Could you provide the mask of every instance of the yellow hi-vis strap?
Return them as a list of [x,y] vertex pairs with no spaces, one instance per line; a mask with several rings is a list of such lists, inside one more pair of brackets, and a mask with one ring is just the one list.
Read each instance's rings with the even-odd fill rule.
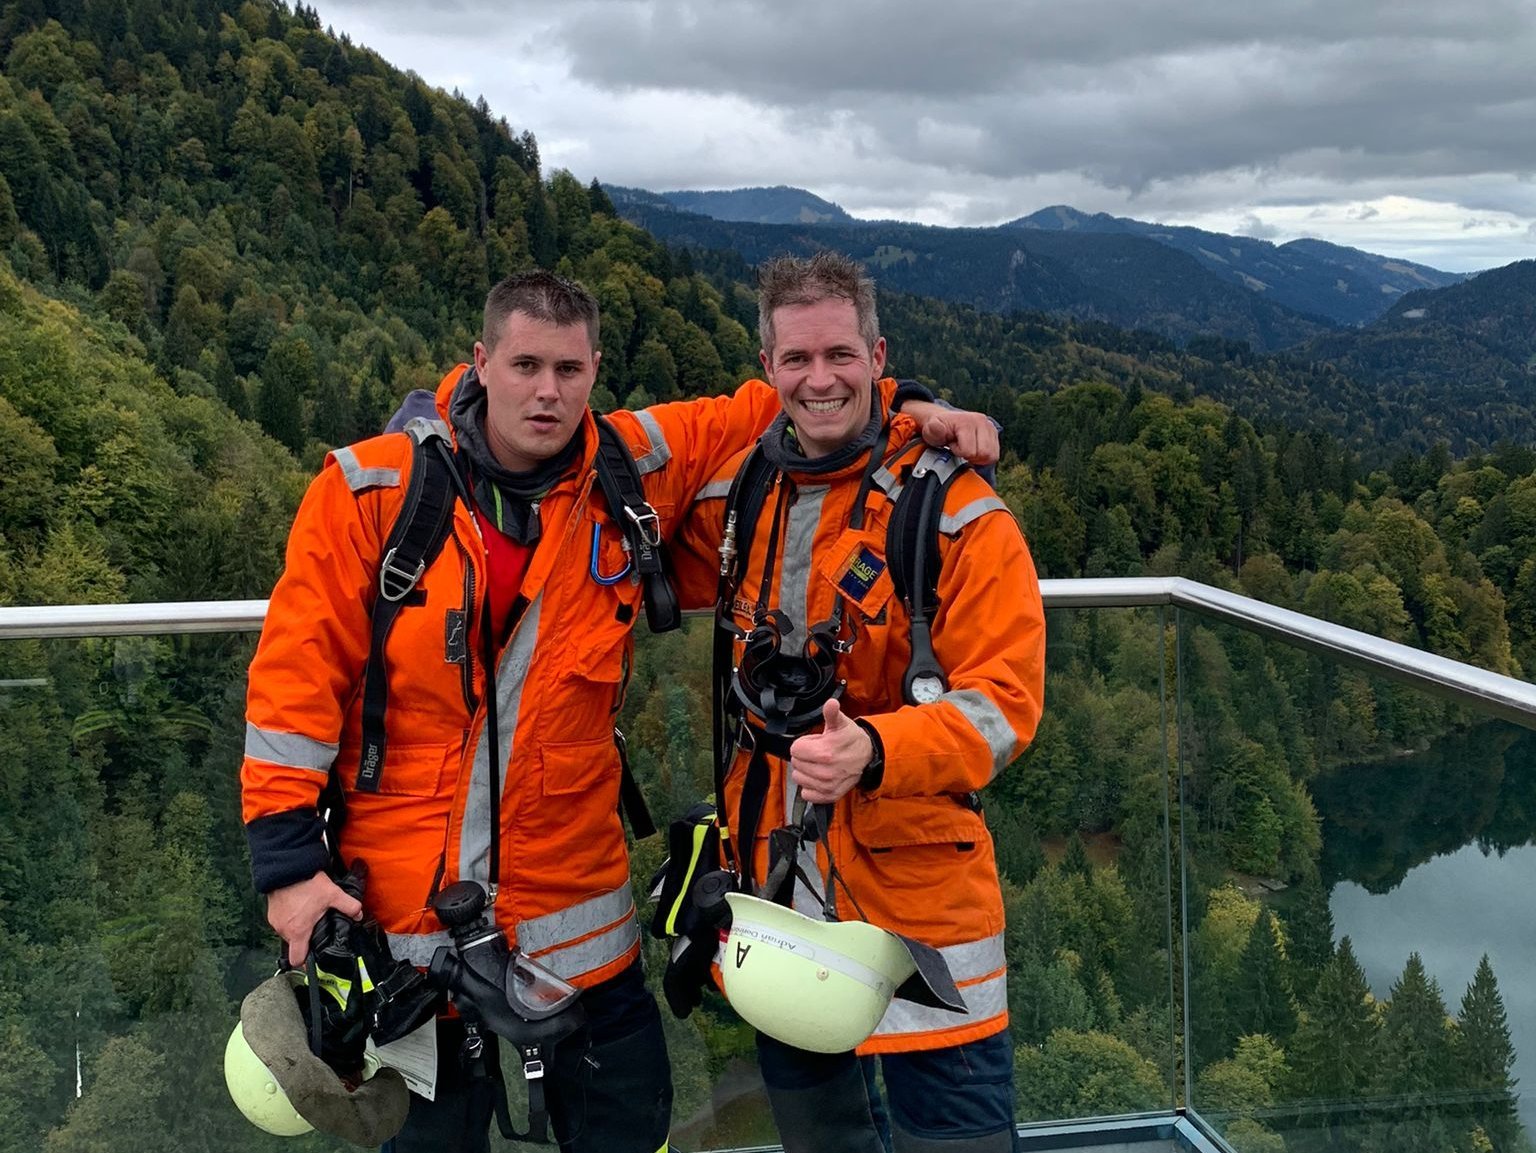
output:
[[665,926],[667,935],[676,936],[676,920],[681,909],[691,892],[691,883],[704,848],[705,840],[711,826],[707,824],[698,824],[691,831],[692,849],[688,865],[679,894],[670,911]]
[[[321,989],[330,994],[340,1007],[345,1009],[352,989],[352,981],[324,970],[316,969],[316,976]],[[359,957],[358,964],[360,989],[365,993],[372,992],[375,986],[363,961]]]

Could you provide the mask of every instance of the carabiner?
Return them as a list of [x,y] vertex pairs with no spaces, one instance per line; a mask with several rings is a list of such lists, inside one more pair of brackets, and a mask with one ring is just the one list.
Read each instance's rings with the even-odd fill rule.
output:
[[590,559],[590,575],[595,582],[603,586],[611,586],[618,583],[629,575],[633,568],[633,560],[628,539],[621,536],[621,541],[626,557],[625,565],[615,574],[605,576],[600,570],[599,560],[601,537],[601,525],[593,523]]

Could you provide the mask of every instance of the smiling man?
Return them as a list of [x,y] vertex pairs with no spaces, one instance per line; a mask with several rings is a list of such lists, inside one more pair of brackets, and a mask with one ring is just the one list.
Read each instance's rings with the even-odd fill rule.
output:
[[[883,376],[887,345],[879,334],[873,283],[850,259],[825,251],[810,259],[782,258],[760,269],[761,363],[784,408],[753,451],[730,462],[705,489],[680,537],[678,572],[690,600],[715,587],[718,623],[729,641],[716,646],[718,780],[740,888],[820,920],[863,920],[931,947],[943,957],[966,1004],[962,1012],[896,999],[858,1051],[825,1055],[759,1032],[757,1055],[786,1153],[1007,1153],[1016,1148],[1000,883],[978,792],[1030,743],[1042,711],[1044,658],[1043,607],[1030,555],[1012,514],[984,481],[925,449],[909,416],[888,413],[898,382]],[[899,501],[907,488],[928,494],[927,519]],[[907,553],[928,557],[927,580]],[[875,1059],[883,1072],[885,1094],[875,1091]],[[741,948],[721,965],[744,964]]]

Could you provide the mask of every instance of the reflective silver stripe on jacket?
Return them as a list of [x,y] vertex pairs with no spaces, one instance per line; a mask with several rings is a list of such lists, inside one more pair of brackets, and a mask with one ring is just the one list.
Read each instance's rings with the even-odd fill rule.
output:
[[351,447],[344,447],[333,450],[332,456],[341,470],[350,490],[356,493],[375,487],[398,487],[401,482],[401,471],[397,468],[382,467],[366,468],[361,465]]
[[520,948],[531,955],[537,955],[548,949],[585,937],[607,927],[615,926],[625,918],[633,919],[635,913],[632,892],[627,885],[555,912],[521,922],[517,926],[517,938]]
[[713,481],[707,484],[700,490],[697,496],[696,500],[715,499],[723,499],[728,496],[732,483],[731,479]]
[[[516,934],[518,948],[567,980],[597,969],[625,956],[639,939],[640,932],[630,890],[626,887],[583,901],[572,907],[519,923]],[[420,966],[428,965],[438,947],[452,944],[452,937],[445,929],[421,934],[387,933],[392,957]]]
[[430,963],[437,948],[452,945],[452,939],[447,929],[418,934],[398,933],[387,933],[386,937],[393,959],[424,968]]
[[[527,609],[517,625],[511,642],[503,653],[495,678],[496,710],[499,751],[501,794],[505,797],[512,774],[511,767],[515,753],[513,740],[519,719],[522,693],[538,640],[542,592]],[[459,850],[459,877],[489,887],[489,856],[492,817],[489,797],[490,761],[489,716],[478,733],[466,799]]]
[[624,920],[602,934],[564,946],[537,954],[534,959],[563,978],[569,980],[593,971],[622,958],[640,941],[640,928],[633,911]]
[[247,722],[244,752],[246,757],[290,768],[306,769],[323,773],[328,772],[338,752],[339,744],[320,741],[297,734],[262,729]]
[[999,1015],[1007,1010],[1006,963],[1003,934],[998,934],[980,941],[939,948],[967,1006],[964,1014],[920,1005],[904,1000],[893,1000],[874,1033],[875,1037],[927,1032],[979,1023]]
[[651,450],[642,456],[636,456],[635,462],[638,472],[643,475],[661,468],[671,460],[672,453],[660,425],[651,413],[642,410],[634,414],[646,433]]
[[[822,485],[799,487],[780,538],[778,553],[777,606],[788,618],[793,630],[783,639],[781,652],[791,656],[803,655],[810,625],[818,623],[807,620],[809,590],[814,567],[812,548],[815,534],[830,486]],[[765,547],[761,560],[766,563],[768,553]],[[745,595],[756,596],[755,587]]]
[[989,747],[993,761],[993,778],[1010,764],[1017,738],[1014,730],[998,706],[983,693],[977,690],[950,690],[940,695],[938,701],[947,702],[954,706],[977,731]]
[[953,536],[967,525],[986,513],[993,511],[1009,511],[1005,502],[997,496],[988,496],[969,503],[952,515],[941,515],[938,528],[945,534]]

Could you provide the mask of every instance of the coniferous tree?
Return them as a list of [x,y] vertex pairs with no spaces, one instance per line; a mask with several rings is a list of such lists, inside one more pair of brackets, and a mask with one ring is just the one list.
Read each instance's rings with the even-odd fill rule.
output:
[[1085,843],[1080,833],[1075,832],[1068,836],[1065,852],[1059,867],[1062,875],[1073,875],[1088,879],[1092,877],[1093,868],[1087,856]]
[[1293,990],[1299,1001],[1305,1002],[1334,953],[1333,936],[1334,925],[1329,900],[1329,893],[1314,874],[1308,877],[1298,888],[1295,901],[1285,922],[1287,934],[1289,968]]
[[1512,1045],[1505,1006],[1488,956],[1484,953],[1472,981],[1462,999],[1454,1048],[1455,1062],[1462,1087],[1473,1092],[1472,1115],[1488,1138],[1495,1153],[1506,1153],[1517,1148],[1521,1130],[1516,1113],[1515,1079],[1510,1075],[1516,1055]]
[[294,452],[302,449],[305,435],[302,400],[313,388],[315,381],[315,366],[313,354],[308,342],[301,338],[281,340],[273,345],[263,362],[261,374],[262,386],[256,408],[257,419],[267,433]]
[[[1327,1101],[1347,1106],[1361,1100],[1368,1091],[1374,1066],[1376,1038],[1380,1025],[1363,970],[1356,959],[1350,938],[1345,936],[1320,975],[1288,1049],[1291,1076],[1288,1096],[1297,1103],[1304,1117],[1312,1114],[1311,1101]],[[1323,1111],[1318,1118],[1320,1124],[1336,1125],[1344,1113],[1335,1107]]]
[[1239,1035],[1264,1034],[1282,1046],[1287,1043],[1296,1027],[1297,1015],[1280,941],[1276,917],[1267,909],[1261,909],[1252,926],[1240,960],[1237,978],[1232,991],[1234,1022]]
[[1373,1151],[1401,1150],[1405,1153],[1429,1153],[1446,1147],[1446,1121],[1458,1108],[1447,1102],[1457,1082],[1450,1025],[1440,986],[1428,974],[1417,951],[1409,956],[1403,972],[1391,990],[1378,1041],[1371,1093],[1378,1101],[1379,1121],[1367,1139],[1367,1148]]

